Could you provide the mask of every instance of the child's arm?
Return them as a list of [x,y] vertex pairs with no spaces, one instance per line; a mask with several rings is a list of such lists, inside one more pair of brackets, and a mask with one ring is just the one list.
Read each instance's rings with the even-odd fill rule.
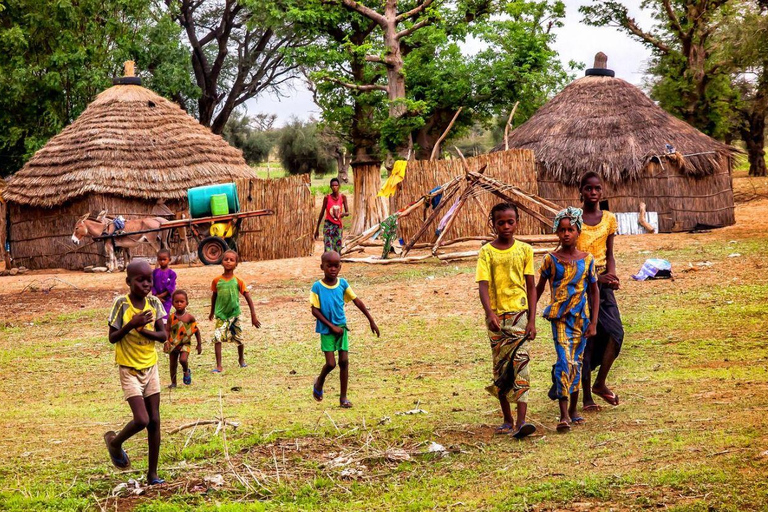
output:
[[616,274],[615,266],[616,266],[614,254],[614,241],[615,235],[613,233],[607,237],[606,244],[606,272],[598,278],[600,282],[608,284],[611,289],[619,289],[620,283],[618,276]]
[[538,295],[538,289],[535,285],[535,279],[533,275],[525,275],[526,285],[526,290],[528,305],[528,320],[525,331],[525,336],[530,340],[535,340],[537,334],[535,325]]
[[246,300],[250,310],[251,316],[251,322],[254,327],[260,328],[261,324],[256,315],[254,305],[250,296],[249,292],[247,290],[242,292],[242,294]]
[[590,323],[585,334],[585,337],[589,338],[596,335],[597,322],[599,315],[600,297],[597,282],[589,283],[588,290],[588,299],[590,310]]
[[542,275],[540,275],[538,283],[536,286],[536,299],[537,303],[538,301],[542,296],[546,285],[548,281],[548,279]]
[[318,219],[315,232],[314,233],[314,237],[316,240],[319,236],[319,232],[320,226],[324,216],[327,206],[327,201],[328,197],[326,196],[325,195],[322,205]]
[[358,309],[365,315],[368,320],[370,325],[371,331],[377,335],[377,337],[380,337],[380,332],[372,316],[360,298],[356,298],[352,301]]
[[171,344],[170,339],[170,323],[171,325],[170,318],[170,314],[168,320],[165,324],[166,340],[164,344],[164,349],[167,353],[170,349]]
[[135,315],[119,329],[116,328],[110,325],[109,332],[109,339],[110,343],[115,344],[121,340],[132,330],[143,327],[150,323],[152,319],[152,311],[145,311]]
[[333,334],[338,335],[336,336],[343,334],[343,329],[331,323],[322,313],[318,307],[311,306],[311,311],[313,316],[318,320],[329,328]]
[[497,315],[492,309],[490,304],[489,285],[489,281],[479,281],[478,283],[480,300],[484,310],[485,311],[486,323],[490,331],[496,332],[500,330],[500,321]]
[[351,215],[350,214],[348,211],[347,200],[346,196],[342,196],[343,200],[343,207],[344,211],[341,215],[341,218]]
[[[202,343],[201,336],[199,328],[200,327],[196,325],[196,330],[195,328],[194,334],[196,338],[197,344],[196,348],[198,355],[202,353]],[[196,324],[196,320],[193,315],[192,317],[190,314],[191,318],[191,322]]]
[[211,321],[214,319],[215,309],[217,297],[217,292],[213,292],[212,294],[211,301],[211,305],[210,309],[209,320]]

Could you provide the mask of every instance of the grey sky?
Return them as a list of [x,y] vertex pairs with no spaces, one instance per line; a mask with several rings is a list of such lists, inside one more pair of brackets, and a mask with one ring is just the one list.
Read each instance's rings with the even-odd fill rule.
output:
[[[578,11],[579,6],[591,4],[591,0],[565,0],[566,14],[563,27],[556,31],[557,37],[554,47],[558,52],[562,61],[567,64],[571,60],[582,62],[591,67],[595,54],[601,50],[608,55],[608,66],[616,72],[616,76],[640,86],[650,53],[644,46],[614,28],[606,27],[591,27],[581,23],[582,16]],[[286,97],[280,99],[267,94],[246,103],[249,113],[275,113],[278,117],[278,125],[282,125],[293,116],[303,120],[312,116],[319,118],[321,113],[312,100],[311,94],[301,81],[295,81],[292,90],[285,91]],[[643,12],[636,8],[631,8],[630,13],[645,30],[654,22],[647,12]]]

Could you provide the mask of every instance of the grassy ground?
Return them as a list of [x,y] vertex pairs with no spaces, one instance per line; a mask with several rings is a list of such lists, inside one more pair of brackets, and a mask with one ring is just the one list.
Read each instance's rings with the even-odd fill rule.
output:
[[[663,508],[680,511],[767,510],[768,412],[768,289],[764,251],[768,238],[759,221],[768,207],[768,201],[758,200],[738,208],[739,225],[705,234],[622,237],[617,241],[622,290],[618,294],[628,338],[610,379],[623,403],[588,417],[588,424],[562,436],[554,432],[558,407],[546,398],[548,375],[554,356],[548,324],[541,320],[533,353],[530,416],[539,429],[536,436],[523,442],[492,435],[500,419],[497,403],[482,390],[490,377],[490,354],[483,328],[471,263],[379,267],[346,265],[342,272],[375,314],[384,335],[375,340],[359,312],[349,309],[352,332],[350,410],[338,409],[336,374],[329,378],[324,403],[311,401],[311,383],[322,362],[306,302],[308,288],[318,276],[317,258],[242,264],[237,271],[251,286],[263,330],[246,329],[248,369],[236,369],[234,347],[225,347],[225,374],[211,375],[212,346],[191,357],[194,385],[162,393],[163,442],[159,472],[170,483],[137,496],[113,488],[146,470],[146,436],[140,435],[126,444],[136,472],[117,473],[108,462],[101,435],[126,423],[130,412],[121,397],[111,348],[106,340],[105,315],[113,296],[124,291],[122,276],[67,273],[56,276],[37,274],[2,279],[0,318],[0,399],[4,405],[0,421],[0,510],[498,510],[618,510]],[[219,269],[179,267],[180,285],[190,291],[193,312],[205,318],[209,282]],[[677,274],[674,281],[633,282],[628,277],[648,256],[671,259]],[[170,435],[171,428],[220,415],[240,424],[216,433],[212,426],[199,426]],[[426,452],[432,441],[448,449],[445,457]],[[160,355],[162,384],[168,384],[167,359]],[[204,479],[222,475],[221,487]],[[418,407],[426,414],[398,414]],[[202,329],[208,334],[212,326],[204,319]]]

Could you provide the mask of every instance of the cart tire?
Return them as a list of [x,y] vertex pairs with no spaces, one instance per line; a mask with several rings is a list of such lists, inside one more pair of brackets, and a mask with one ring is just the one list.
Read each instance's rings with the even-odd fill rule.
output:
[[216,265],[222,263],[224,252],[228,250],[228,246],[225,240],[219,237],[205,237],[200,243],[198,247],[198,255],[201,262],[206,265]]

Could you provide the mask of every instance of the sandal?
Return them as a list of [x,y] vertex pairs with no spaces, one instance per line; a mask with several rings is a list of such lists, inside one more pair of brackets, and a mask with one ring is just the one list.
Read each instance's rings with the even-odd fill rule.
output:
[[216,369],[216,368],[212,370],[211,369],[211,373],[222,373],[222,370]]
[[619,406],[619,398],[615,393],[611,391],[607,393],[595,391],[593,387],[592,393],[597,395],[608,403],[613,406]]
[[165,483],[165,480],[161,478],[157,477],[155,477],[148,482],[148,485],[161,485]]
[[562,421],[557,424],[556,429],[557,432],[564,433],[570,431],[571,427],[569,423],[566,421]]
[[595,404],[589,404],[591,405],[584,406],[582,409],[583,412],[600,412],[602,409],[599,405]]
[[315,401],[320,402],[323,400],[323,391],[322,389],[318,390],[316,386],[317,382],[317,378],[313,384],[313,397]]
[[130,460],[127,454],[124,449],[121,449],[121,458],[117,458],[113,456],[109,450],[110,444],[116,435],[115,431],[108,431],[103,435],[110,457],[111,461],[117,469],[125,470],[130,468]]
[[536,427],[532,424],[528,423],[524,423],[524,424],[520,426],[516,432],[514,432],[513,437],[516,439],[522,439],[531,435],[536,432]]
[[183,384],[186,385],[191,385],[192,379],[192,374],[191,369],[184,372],[183,379]]
[[340,407],[343,408],[352,408],[353,406],[351,402],[347,399],[344,399],[340,401]]
[[574,425],[584,425],[586,422],[585,418],[584,418],[580,416],[575,416],[577,417],[572,417],[571,420]]
[[495,434],[499,435],[504,434],[508,434],[512,433],[514,429],[514,425],[510,423],[505,422],[500,426],[495,429]]

